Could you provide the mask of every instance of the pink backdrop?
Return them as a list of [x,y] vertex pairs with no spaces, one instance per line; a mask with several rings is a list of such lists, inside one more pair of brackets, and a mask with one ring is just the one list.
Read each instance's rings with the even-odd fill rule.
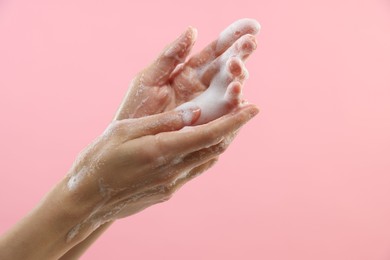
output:
[[199,50],[218,35],[223,28],[238,18],[249,17],[259,20],[262,25],[258,50],[246,64],[251,74],[244,91],[247,98],[261,107],[261,114],[245,128],[214,168],[182,189],[167,203],[158,205],[128,219],[117,222],[91,249],[83,259],[130,259],[196,259],[339,260],[358,259],[377,260],[390,259],[390,2],[386,0],[330,0],[324,1],[294,0],[191,1],[114,1],[22,1],[0,0],[0,7],[0,167],[1,177],[0,200],[0,233],[9,227],[33,207],[50,187],[62,178],[79,151],[102,132],[116,110],[132,76],[151,61],[165,45],[177,36],[189,25],[197,26],[199,35],[195,50]]

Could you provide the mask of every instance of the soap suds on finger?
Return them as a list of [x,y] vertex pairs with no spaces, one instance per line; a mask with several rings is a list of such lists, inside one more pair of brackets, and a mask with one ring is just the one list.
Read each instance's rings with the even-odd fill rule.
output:
[[[239,105],[241,96],[240,95],[241,89],[237,94],[227,87],[237,79],[233,76],[230,69],[231,58],[225,61],[221,66],[220,70],[212,79],[209,86],[203,93],[196,97],[194,99],[179,106],[177,109],[184,109],[190,107],[197,106],[201,109],[201,113],[199,119],[192,125],[198,125],[206,123],[211,121],[231,111],[233,103]],[[246,70],[242,62],[238,62],[237,65],[242,67],[241,69],[243,73]],[[230,94],[225,92],[230,91]]]
[[217,51],[225,49],[228,46],[234,41],[235,41],[236,37],[234,37],[243,33],[246,34],[256,34],[260,29],[260,25],[256,20],[248,18],[244,18],[236,21],[229,26],[224,30],[221,32],[218,38],[216,46]]
[[193,112],[196,110],[201,108],[197,105],[198,104],[188,102],[182,105],[175,109],[180,111],[184,124],[188,126],[192,124],[195,116],[197,115]]

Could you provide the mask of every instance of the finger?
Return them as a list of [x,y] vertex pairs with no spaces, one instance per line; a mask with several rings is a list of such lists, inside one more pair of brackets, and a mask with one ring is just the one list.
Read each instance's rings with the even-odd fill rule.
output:
[[192,27],[188,27],[187,30],[172,43],[168,45],[155,61],[147,68],[144,72],[143,78],[146,85],[163,85],[168,79],[170,75],[178,64],[183,62],[186,58],[190,52],[194,44],[196,39],[197,33],[196,29]]
[[257,42],[256,37],[250,34],[246,34],[239,39],[233,44],[223,53],[222,53],[220,57],[214,61],[213,62],[225,63],[230,57],[237,57],[244,61],[256,50],[257,46]]
[[210,147],[205,148],[194,152],[189,154],[184,157],[179,159],[180,160],[175,160],[176,166],[179,170],[178,172],[181,172],[198,167],[199,166],[214,158],[218,157],[225,152],[237,135],[240,129],[239,129],[234,132],[231,132],[225,135],[225,138],[219,143]]
[[240,83],[242,83],[248,78],[249,74],[243,62],[239,57],[235,56],[232,56],[227,59],[228,60],[223,62],[226,62],[221,66],[222,68],[219,73],[219,75],[214,75],[212,79],[210,80],[214,81],[217,77],[219,85],[221,83],[222,83],[226,85],[230,84],[231,82],[236,81]]
[[188,128],[188,130],[162,133],[154,136],[154,141],[159,150],[158,153],[165,158],[166,162],[179,155],[188,154],[213,145],[217,144],[222,141],[227,132],[235,132],[258,113],[259,111],[256,106],[248,104],[239,108],[235,111],[211,122],[203,125]]
[[[151,193],[148,195],[149,199],[155,203],[164,202],[170,199],[176,191],[180,189],[183,185],[201,174],[213,166],[217,162],[217,158],[215,158],[191,170],[182,177],[172,182],[164,181],[163,183],[157,182],[159,183],[153,183],[154,187],[151,189],[157,192]],[[149,187],[139,192],[145,194],[144,191],[149,191],[151,190]]]
[[204,164],[213,159],[218,157],[226,149],[227,145],[224,144],[224,141],[218,144],[211,147],[200,150],[190,154],[182,158],[179,157],[175,159],[161,168],[161,172],[154,175],[153,181],[153,185],[163,185],[175,183],[179,179],[187,177],[189,171],[199,166]]
[[242,84],[247,77],[248,76],[248,72],[243,62],[239,58],[234,56],[229,58],[218,70],[218,74],[213,71],[209,71],[210,73],[214,73],[214,75],[206,74],[203,75],[202,82],[210,87],[217,87],[225,92],[225,100],[229,101],[230,100],[234,103],[241,93]]
[[237,57],[231,57],[228,61],[228,63],[229,69],[228,69],[233,76],[235,80],[242,84],[243,82],[249,78],[249,73],[245,66],[245,65],[242,60]]
[[183,186],[190,181],[199,176],[206,171],[215,165],[218,160],[218,158],[214,158],[205,163],[196,167],[189,171],[189,173],[183,177],[176,180],[173,184],[173,193],[174,193],[180,189]]
[[178,191],[182,186],[191,180],[200,175],[204,172],[210,168],[217,162],[218,158],[213,158],[206,162],[193,168],[188,171],[182,171],[179,176],[174,176],[174,178],[166,178],[159,182],[155,183],[154,182],[155,187],[160,187],[160,188],[163,192],[165,196],[161,199],[161,202],[165,201],[172,197],[174,193]]
[[162,171],[158,174],[156,174],[152,185],[163,185],[167,183],[171,183],[176,182],[177,179],[185,177],[189,172],[190,170],[202,165],[211,160],[218,158],[221,154],[225,152],[229,146],[238,134],[239,130],[235,132],[229,133],[225,135],[224,139],[219,143],[210,147],[199,150],[189,154],[183,157],[178,156],[169,162],[160,169]]
[[256,50],[257,46],[257,41],[255,37],[252,35],[248,34],[246,35],[245,35],[236,42],[232,47],[228,49],[226,53],[223,54],[227,56],[227,57],[231,56],[236,55],[243,61],[247,61],[245,60]]
[[235,107],[241,104],[242,96],[242,86],[240,82],[236,81],[232,82],[231,82],[227,88],[224,98],[228,104],[229,104],[233,107]]
[[176,161],[176,168],[180,169],[180,171],[185,171],[189,169],[192,169],[201,165],[205,163],[210,160],[219,156],[226,151],[227,147],[228,147],[229,143],[224,140],[219,143],[210,147],[199,150],[189,154],[181,159]]
[[242,36],[247,34],[251,34],[253,35],[257,34],[260,29],[260,24],[256,20],[252,19],[245,18],[237,21],[228,26],[225,30],[221,32],[218,38],[207,46],[200,52],[192,57],[188,62],[188,65],[194,68],[201,67],[206,64],[210,62],[223,53],[238,39]]
[[[235,132],[229,133],[225,136],[224,140],[216,145],[194,152],[182,158],[178,157],[164,165],[160,165],[160,169],[155,171],[158,173],[153,175],[153,180],[148,182],[148,185],[140,188],[144,189],[148,189],[149,186],[161,186],[173,184],[179,180],[179,179],[188,177],[193,169],[201,167],[211,161],[216,161],[221,154],[225,152],[228,147],[236,137],[240,129]],[[152,179],[148,176],[149,180]]]
[[164,132],[179,130],[186,126],[192,125],[199,118],[200,114],[200,108],[196,106],[192,106],[188,107],[185,107],[181,109],[174,110],[159,114],[146,116],[147,117],[126,119],[114,122],[114,127],[110,129],[113,133],[112,129],[116,129],[117,134],[123,136],[125,141],[134,139],[142,136],[153,135]]
[[201,76],[201,82],[206,85],[209,85],[211,81],[220,70],[220,68],[228,64],[229,70],[233,75],[237,77],[241,75],[244,76],[240,80],[242,83],[246,78],[247,71],[243,62],[254,52],[257,47],[256,39],[253,35],[247,34],[242,37],[236,41],[233,45],[220,56],[213,61],[205,68],[203,73]]
[[232,57],[228,60],[227,64],[229,72],[235,77],[239,77],[242,74],[244,66],[243,62],[238,58],[236,57]]

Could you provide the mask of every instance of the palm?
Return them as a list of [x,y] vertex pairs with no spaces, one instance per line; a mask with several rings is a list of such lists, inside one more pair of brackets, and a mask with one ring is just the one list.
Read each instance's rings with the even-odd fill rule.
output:
[[[255,21],[248,19],[244,19],[238,21],[230,26],[221,34],[219,38],[213,42],[199,53],[191,57],[188,61],[184,62],[190,51],[195,41],[195,34],[194,29],[190,28],[174,42],[166,48],[157,60],[147,68],[139,73],[132,82],[128,92],[114,119],[118,120],[128,118],[136,118],[159,113],[170,110],[194,98],[205,91],[209,86],[212,79],[218,75],[221,66],[228,62],[229,58],[233,56],[238,56],[241,60],[245,60],[255,48],[255,39],[252,34],[258,33],[259,25]],[[234,80],[242,81],[245,76],[245,68],[241,67],[235,77],[231,74],[226,80],[227,84]]]

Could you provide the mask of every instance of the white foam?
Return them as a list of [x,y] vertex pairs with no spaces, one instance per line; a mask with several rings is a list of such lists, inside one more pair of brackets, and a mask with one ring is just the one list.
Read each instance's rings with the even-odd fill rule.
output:
[[225,48],[226,45],[234,39],[234,35],[241,34],[244,29],[245,28],[249,27],[254,29],[254,31],[250,33],[255,34],[260,30],[260,25],[256,20],[248,18],[244,18],[239,20],[238,20],[233,23],[226,28],[226,29],[221,32],[218,38],[216,48],[218,50]]
[[229,104],[230,100],[227,100],[225,94],[227,87],[231,81],[232,77],[227,67],[226,63],[224,63],[221,70],[215,75],[210,84],[209,88],[200,95],[188,102],[181,105],[176,109],[185,109],[185,108],[198,106],[202,110],[199,119],[193,124],[196,125],[203,124],[213,120],[229,112]]
[[184,124],[188,126],[189,124],[190,126],[193,120],[194,116],[194,115],[193,111],[200,108],[197,104],[189,102],[183,104],[177,108],[175,109],[181,111],[181,114]]
[[[190,107],[197,106],[202,110],[199,119],[193,125],[203,124],[218,118],[228,113],[237,106],[240,106],[242,101],[241,93],[233,92],[227,93],[227,89],[230,83],[234,81],[242,82],[248,78],[249,74],[243,62],[256,48],[256,42],[255,38],[252,34],[257,33],[260,28],[260,24],[255,20],[246,18],[236,21],[228,27],[221,33],[217,43],[217,48],[224,48],[228,45],[231,45],[211,66],[219,66],[219,70],[212,79],[208,88],[201,94],[192,100],[179,106],[177,109],[184,109]],[[239,63],[242,69],[242,73],[238,76],[234,76],[231,72],[230,68],[231,64],[234,60]],[[199,68],[198,74],[203,75],[209,66],[205,65],[204,67]],[[241,37],[232,45],[237,35],[242,35],[242,33],[246,33]]]

